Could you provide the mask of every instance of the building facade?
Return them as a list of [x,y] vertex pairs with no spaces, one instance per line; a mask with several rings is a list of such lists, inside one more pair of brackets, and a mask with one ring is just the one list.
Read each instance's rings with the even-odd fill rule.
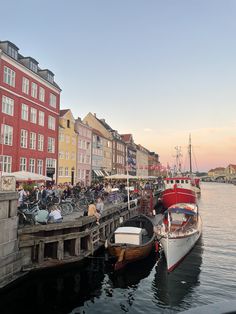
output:
[[103,162],[103,137],[101,133],[98,130],[94,129],[92,131],[92,180],[98,180],[104,177],[104,173],[102,172]]
[[71,183],[73,186],[77,181],[76,155],[77,147],[77,134],[75,131],[75,121],[72,113],[70,109],[66,109],[64,110],[60,110],[59,129],[59,141],[58,176],[58,183]]
[[148,174],[149,176],[153,176],[157,177],[161,175],[161,165],[159,159],[159,155],[154,152],[149,152],[148,165]]
[[88,124],[82,122],[81,118],[78,117],[75,122],[75,130],[77,134],[77,181],[82,183],[83,185],[87,186],[91,185],[92,169],[92,128],[88,126]]
[[57,176],[58,144],[58,130],[60,103],[60,94],[61,90],[54,80],[54,75],[49,69],[40,69],[37,61],[31,57],[24,57],[19,52],[19,48],[9,41],[0,41],[0,102],[1,106],[0,111],[1,143],[1,153],[0,158],[1,170],[6,172],[23,171],[28,171],[49,176],[56,180]]
[[137,171],[136,175],[142,177],[148,176],[148,160],[149,152],[146,148],[139,144],[140,145],[136,145],[136,157],[137,167]]
[[128,168],[129,174],[132,175],[136,176],[137,170],[137,160],[136,154],[137,152],[136,145],[134,142],[132,134],[122,134],[121,137],[123,141],[126,145],[126,161]]

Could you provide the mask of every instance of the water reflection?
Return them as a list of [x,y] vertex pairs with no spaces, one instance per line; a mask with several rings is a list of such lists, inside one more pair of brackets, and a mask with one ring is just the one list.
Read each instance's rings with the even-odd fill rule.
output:
[[111,269],[111,265],[108,266],[107,271],[110,280],[110,284],[111,284],[113,288],[120,288],[124,289],[137,286],[141,280],[149,276],[150,273],[156,262],[157,258],[155,252],[148,257],[143,260],[130,264],[129,264],[120,272],[115,272]]
[[182,301],[188,296],[188,300],[191,299],[191,295],[196,286],[200,285],[199,276],[201,269],[203,249],[202,238],[200,238],[194,248],[186,257],[182,262],[173,272],[169,273],[167,271],[166,263],[164,255],[160,260],[155,267],[156,271],[152,285],[155,301],[160,305],[174,307],[179,307]]
[[73,267],[65,267],[61,269],[39,273],[30,276],[25,280],[9,290],[2,291],[0,295],[1,309],[1,314],[16,313],[35,313],[45,313],[43,314],[52,313],[59,314],[70,312],[75,307],[81,306],[88,300],[93,300],[101,295],[102,283],[104,278],[103,263],[100,258],[91,261],[84,267],[73,265]]

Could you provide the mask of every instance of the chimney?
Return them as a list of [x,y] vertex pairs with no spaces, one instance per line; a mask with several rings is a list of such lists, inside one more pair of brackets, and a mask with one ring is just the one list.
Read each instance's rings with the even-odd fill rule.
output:
[[96,113],[94,113],[95,118],[96,117]]

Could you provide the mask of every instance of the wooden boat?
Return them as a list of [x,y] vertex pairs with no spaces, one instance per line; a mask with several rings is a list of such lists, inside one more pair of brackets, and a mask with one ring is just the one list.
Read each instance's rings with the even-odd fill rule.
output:
[[201,234],[202,226],[202,222],[199,213],[197,204],[183,204],[179,203],[172,206],[166,211],[158,225],[153,228],[164,250],[165,255],[167,263],[167,269],[170,273],[180,263],[193,247],[199,238]]
[[118,270],[122,268],[127,264],[144,258],[148,256],[152,250],[154,246],[155,235],[154,232],[154,226],[152,222],[149,218],[144,215],[140,215],[130,219],[126,221],[119,227],[114,231],[108,239],[107,244],[108,250],[111,255],[117,258],[115,265],[115,270]]

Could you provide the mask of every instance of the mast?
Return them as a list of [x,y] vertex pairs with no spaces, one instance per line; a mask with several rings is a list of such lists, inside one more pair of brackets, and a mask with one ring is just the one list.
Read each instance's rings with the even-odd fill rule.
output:
[[189,163],[190,169],[190,176],[192,173],[192,161],[191,150],[192,152],[191,143],[191,133],[189,136],[189,161],[190,165]]

